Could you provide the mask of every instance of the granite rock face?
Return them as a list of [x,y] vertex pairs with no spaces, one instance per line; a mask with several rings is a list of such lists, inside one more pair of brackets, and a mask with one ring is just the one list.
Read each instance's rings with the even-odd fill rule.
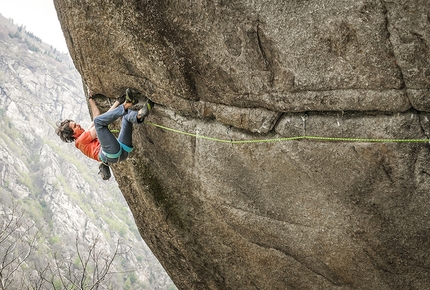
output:
[[[114,98],[128,87],[142,92],[157,104],[147,121],[190,133],[225,140],[253,140],[308,135],[331,137],[422,139],[430,134],[430,4],[428,0],[372,1],[355,0],[189,1],[54,0],[72,58],[84,81],[93,91]],[[180,289],[430,289],[430,195],[429,143],[401,143],[337,142],[305,140],[234,144],[199,138],[161,129],[148,124],[134,128],[135,150],[129,160],[114,166],[114,172],[143,237]]]

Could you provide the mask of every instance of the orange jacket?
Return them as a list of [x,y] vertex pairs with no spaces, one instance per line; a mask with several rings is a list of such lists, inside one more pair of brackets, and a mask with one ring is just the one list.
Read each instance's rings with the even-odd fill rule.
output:
[[91,134],[89,130],[87,130],[81,134],[75,141],[75,145],[82,153],[88,157],[97,161],[100,161],[99,157],[100,147],[100,143],[98,139],[99,138],[92,139]]

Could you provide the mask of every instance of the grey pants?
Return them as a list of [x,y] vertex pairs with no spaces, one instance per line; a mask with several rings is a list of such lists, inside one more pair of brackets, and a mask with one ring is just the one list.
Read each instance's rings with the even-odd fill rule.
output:
[[[132,138],[133,124],[140,123],[137,118],[137,111],[125,110],[123,105],[121,105],[116,108],[98,116],[94,119],[94,123],[98,138],[101,145],[101,150],[98,158],[104,162],[115,163],[124,160],[128,157],[128,153],[133,149]],[[120,117],[123,117],[121,128],[118,139],[111,132],[107,126]]]

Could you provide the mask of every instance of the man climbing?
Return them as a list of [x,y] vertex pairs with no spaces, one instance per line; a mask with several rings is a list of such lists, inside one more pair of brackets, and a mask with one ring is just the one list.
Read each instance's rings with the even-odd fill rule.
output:
[[[143,107],[138,111],[129,110],[130,107],[136,104],[138,100],[134,98],[130,89],[127,89],[124,97],[118,98],[109,110],[105,113],[101,114],[92,95],[89,92],[89,102],[94,120],[90,125],[88,129],[84,130],[81,126],[72,120],[67,119],[61,122],[57,123],[56,133],[64,142],[68,143],[75,142],[75,146],[86,156],[100,162],[100,171],[102,178],[106,180],[110,178],[110,171],[108,165],[110,163],[116,163],[126,159],[129,153],[133,150],[132,139],[132,134],[133,124],[142,123],[154,104],[151,100],[147,99]],[[123,117],[121,128],[118,139],[113,135],[107,126],[120,117]]]

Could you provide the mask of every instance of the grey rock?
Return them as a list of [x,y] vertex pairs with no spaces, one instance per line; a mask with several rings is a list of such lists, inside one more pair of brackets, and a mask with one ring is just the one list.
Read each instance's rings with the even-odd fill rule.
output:
[[143,238],[180,289],[430,289],[429,270],[429,143],[383,143],[309,140],[264,142],[235,145],[227,140],[257,140],[306,135],[331,137],[417,139],[427,138],[429,134],[429,24],[430,6],[427,0],[393,1],[318,0],[302,1],[126,1],[54,0],[72,58],[84,81],[93,91],[114,98],[128,87],[141,91],[157,104],[147,121],[192,134],[226,140],[221,142],[185,135],[148,125],[135,128],[135,150],[129,160],[114,166],[114,171]]

